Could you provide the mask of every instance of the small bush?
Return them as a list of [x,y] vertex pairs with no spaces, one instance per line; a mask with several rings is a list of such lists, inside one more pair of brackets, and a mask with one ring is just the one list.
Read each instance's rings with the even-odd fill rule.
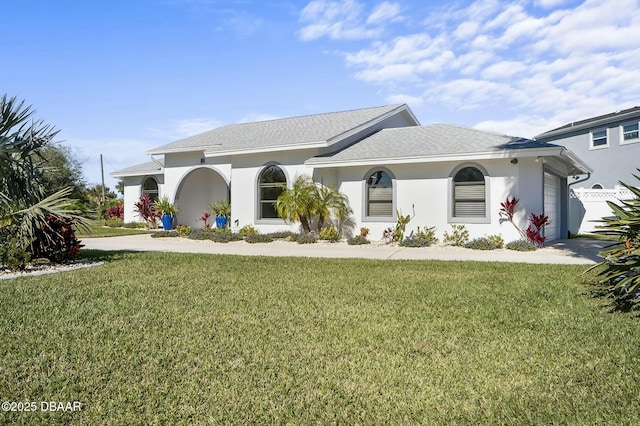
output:
[[108,218],[105,222],[105,226],[112,228],[124,227],[124,222],[122,219],[114,218]]
[[370,241],[362,235],[359,235],[354,237],[347,240],[347,244],[350,245],[361,245],[370,244]]
[[18,239],[13,236],[3,235],[3,242],[0,246],[0,265],[7,269],[14,271],[24,269],[26,265],[30,260],[31,256],[26,250],[18,245]]
[[315,235],[311,234],[299,234],[296,238],[296,242],[299,244],[312,244],[317,242]]
[[180,237],[186,237],[191,234],[192,230],[192,229],[190,226],[186,225],[179,225],[176,227],[176,231]]
[[452,224],[452,233],[450,234],[445,231],[443,240],[444,244],[455,246],[464,246],[469,240],[469,232],[464,225],[458,225]]
[[299,235],[290,231],[278,231],[268,234],[271,238],[276,239],[285,239],[290,238],[294,239]]
[[143,222],[129,222],[121,225],[122,227],[130,229],[145,229],[147,228],[147,224]]
[[321,230],[319,235],[320,239],[334,242],[339,240],[339,233],[336,227],[332,225],[328,227]]
[[361,229],[360,227],[360,232],[359,236],[364,237],[362,238],[367,237],[370,231],[369,228],[363,227]]
[[168,231],[162,230],[164,231],[157,231],[152,233],[151,236],[153,238],[176,237],[180,236],[178,232],[174,230],[166,230]]
[[244,240],[248,243],[269,243],[274,241],[274,239],[268,234],[264,234],[254,233],[248,235],[244,237]]
[[493,250],[503,248],[504,244],[503,238],[499,235],[492,235],[474,239],[465,244],[464,247],[476,250]]
[[529,241],[524,239],[519,239],[521,240],[518,240],[507,243],[505,247],[508,249],[516,251],[534,251],[538,248],[537,247]]
[[406,247],[426,247],[431,245],[437,242],[437,238],[435,236],[435,227],[427,228],[422,230],[418,226],[416,233],[413,232],[400,243],[401,246]]
[[77,238],[75,234],[75,219],[51,215],[46,215],[46,223],[35,231],[35,240],[26,248],[32,258],[45,258],[55,262],[63,262],[78,254],[83,246]]
[[244,225],[239,231],[239,235],[245,237],[250,235],[259,234],[259,230],[253,226],[251,225]]

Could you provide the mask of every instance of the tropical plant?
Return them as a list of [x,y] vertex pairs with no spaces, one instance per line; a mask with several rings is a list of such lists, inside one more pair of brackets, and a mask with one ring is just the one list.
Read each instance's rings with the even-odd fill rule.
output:
[[352,213],[347,196],[330,186],[325,186],[316,182],[315,187],[315,196],[316,200],[315,205],[315,212],[318,216],[317,226],[317,230],[322,231],[326,218],[330,217],[332,212],[336,212],[336,216],[340,218],[341,222]]
[[239,234],[244,237],[251,235],[258,234],[260,233],[258,229],[251,225],[244,225],[238,232]]
[[[44,177],[46,161],[43,151],[52,144],[57,133],[52,126],[32,119],[33,112],[30,106],[24,106],[24,101],[18,102],[15,97],[10,99],[4,94],[0,100],[0,233],[5,241],[13,247],[11,251],[17,253],[27,250],[30,254],[41,253],[50,247],[51,239],[57,239],[56,230],[52,228],[52,218],[73,222],[70,232],[74,232],[74,227],[78,225],[89,228],[88,220],[80,217],[72,207],[73,201],[70,197],[73,188],[68,187],[53,191],[45,185],[46,181]],[[14,259],[27,257],[19,255]]]
[[229,218],[231,215],[231,206],[229,202],[225,201],[215,201],[209,204],[209,208],[213,214],[217,217],[222,217]]
[[149,228],[155,228],[157,225],[157,219],[160,219],[161,214],[153,209],[153,204],[149,195],[150,194],[144,194],[140,197],[139,201],[134,204],[134,211],[139,214],[142,218],[147,224]]
[[211,213],[205,210],[204,212],[203,210],[202,216],[198,219],[202,221],[203,221],[203,225],[204,229],[209,229],[211,226],[212,225],[208,223],[209,218],[213,215]]
[[542,247],[547,238],[548,237],[542,235],[544,227],[550,224],[549,217],[543,213],[538,215],[531,212],[528,219],[529,225],[524,231],[515,223],[514,218],[519,199],[512,197],[511,200],[508,196],[505,201],[501,203],[501,208],[499,212],[500,220],[502,222],[506,221],[511,223],[516,229],[522,237],[526,239],[537,247]]
[[153,211],[160,215],[173,215],[177,214],[178,210],[176,206],[171,202],[167,196],[163,196],[163,197],[156,200],[152,203],[151,207]]
[[186,225],[178,225],[175,230],[178,234],[178,235],[182,237],[186,237],[191,234],[192,230],[192,229],[190,226]]
[[469,240],[469,232],[464,225],[451,224],[452,230],[451,234],[445,231],[444,234],[443,243],[448,245],[457,246],[464,246]]
[[316,211],[317,201],[315,197],[316,187],[311,178],[304,176],[299,176],[295,181],[292,187],[284,190],[276,199],[275,206],[278,215],[286,221],[291,223],[299,221],[305,233],[311,233],[310,221]]
[[322,229],[319,234],[320,239],[334,242],[339,240],[340,239],[338,229],[334,226],[332,225],[330,226]]
[[[613,202],[607,202],[614,215],[601,218],[602,225],[594,232],[617,238],[618,242],[608,247],[599,254],[604,260],[590,269],[598,269],[597,282],[619,305],[640,306],[640,187],[634,187],[621,181],[620,184],[630,191],[635,198],[627,200],[621,200],[619,205]],[[639,176],[634,174],[635,179],[640,180]]]
[[402,242],[404,239],[404,235],[407,225],[415,214],[415,210],[413,216],[408,215],[404,216],[401,213],[399,209],[396,209],[396,213],[397,219],[396,226],[387,228],[383,232],[383,239],[388,242]]

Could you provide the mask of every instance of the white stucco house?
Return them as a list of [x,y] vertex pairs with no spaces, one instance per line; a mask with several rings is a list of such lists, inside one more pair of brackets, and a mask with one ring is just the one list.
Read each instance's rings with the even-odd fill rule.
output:
[[277,217],[272,203],[285,186],[290,186],[298,175],[307,175],[326,185],[333,185],[348,197],[352,209],[355,235],[361,227],[369,227],[371,240],[381,239],[383,230],[396,224],[396,211],[414,216],[406,230],[435,226],[439,238],[455,224],[465,224],[472,237],[501,234],[506,241],[519,239],[517,231],[508,223],[501,223],[499,215],[500,203],[510,196],[521,199],[518,219],[523,226],[530,212],[547,213],[553,222],[545,232],[549,239],[565,238],[567,234],[567,177],[590,173],[591,169],[568,149],[558,145],[446,124],[422,126],[407,105],[401,104],[225,126],[149,150],[151,161],[111,173],[124,181],[125,222],[135,221],[134,204],[143,193],[169,197],[180,209],[177,219],[179,224],[201,227],[200,217],[211,201],[230,200],[232,211],[231,223],[235,226],[253,225],[264,233],[287,229],[299,231],[299,224],[289,224]]

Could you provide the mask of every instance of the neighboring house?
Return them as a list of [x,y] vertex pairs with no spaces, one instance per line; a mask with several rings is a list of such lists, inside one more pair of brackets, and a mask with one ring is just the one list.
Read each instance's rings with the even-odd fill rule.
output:
[[474,237],[501,233],[506,241],[518,239],[519,235],[511,225],[500,221],[499,212],[501,201],[514,196],[520,199],[519,225],[526,227],[526,218],[530,212],[549,214],[553,223],[547,230],[548,239],[565,238],[568,228],[567,203],[567,177],[589,173],[590,168],[576,156],[562,146],[444,124],[421,127],[408,106],[403,104],[226,126],[165,145],[147,152],[160,159],[112,173],[114,177],[123,178],[125,186],[125,221],[135,221],[133,205],[143,193],[170,197],[179,207],[178,223],[197,227],[203,226],[198,219],[211,201],[231,200],[233,226],[253,225],[265,233],[285,229],[299,230],[298,224],[289,225],[278,217],[272,204],[285,186],[290,187],[297,176],[306,175],[325,185],[332,185],[348,196],[353,212],[354,234],[362,227],[369,227],[371,240],[381,239],[384,229],[396,225],[396,211],[414,216],[407,228],[408,232],[418,227],[435,227],[439,238],[455,224],[464,224]]
[[568,179],[572,191],[570,231],[574,233],[590,232],[597,228],[597,220],[612,213],[605,201],[613,201],[631,197],[631,193],[619,186],[620,181],[636,186],[638,183],[633,176],[640,167],[640,106],[571,123],[538,135],[535,139],[542,142],[554,143],[566,146],[593,168],[593,172],[585,178],[579,177]]

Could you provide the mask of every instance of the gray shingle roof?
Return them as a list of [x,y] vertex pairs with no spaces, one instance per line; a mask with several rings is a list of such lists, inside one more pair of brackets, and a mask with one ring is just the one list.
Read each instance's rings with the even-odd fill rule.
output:
[[111,176],[115,177],[134,176],[141,176],[148,175],[159,174],[163,173],[163,169],[161,168],[160,164],[164,165],[164,159],[159,159],[155,161],[151,161],[136,165],[125,168],[111,173]]
[[436,124],[427,126],[384,129],[377,133],[336,153],[315,157],[305,162],[310,165],[328,162],[339,162],[392,159],[419,157],[432,157],[462,154],[489,153],[510,150],[541,148],[560,148],[559,146],[547,143],[448,124]]
[[572,132],[587,129],[596,126],[600,126],[619,121],[633,118],[640,117],[640,106],[636,106],[631,108],[582,120],[566,124],[562,126],[545,132],[535,137],[535,139],[543,139],[547,137],[561,135]]
[[148,151],[149,155],[193,150],[214,151],[238,151],[254,149],[266,149],[274,147],[293,147],[306,144],[323,143],[327,146],[331,146],[331,141],[346,133],[399,109],[406,108],[406,105],[391,105],[378,107],[320,114],[249,123],[228,125],[174,142]]

